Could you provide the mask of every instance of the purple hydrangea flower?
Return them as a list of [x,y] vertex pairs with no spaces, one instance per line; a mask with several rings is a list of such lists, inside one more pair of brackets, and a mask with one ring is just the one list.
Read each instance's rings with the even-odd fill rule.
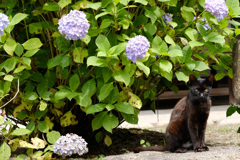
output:
[[71,133],[65,136],[61,136],[56,142],[54,146],[53,152],[56,153],[57,153],[63,156],[72,156],[70,155],[75,154],[82,155],[88,152],[87,143],[83,138],[75,134]]
[[172,19],[173,15],[169,13],[165,13],[162,17],[165,23],[168,25],[167,21],[168,22],[172,22]]
[[127,58],[131,60],[135,64],[138,59],[140,60],[144,57],[150,46],[150,44],[147,38],[143,36],[139,35],[134,37],[129,40],[126,46],[126,54]]
[[88,32],[90,25],[87,19],[86,20],[86,15],[84,12],[76,10],[71,10],[70,13],[62,17],[58,22],[59,26],[58,28],[61,34],[65,34],[65,38],[69,40],[77,40],[85,37]]
[[4,31],[4,28],[8,26],[7,25],[9,24],[9,21],[8,16],[4,15],[6,14],[0,13],[0,36],[3,35]]
[[228,8],[226,4],[225,0],[205,0],[205,10],[210,12],[213,16],[214,14],[219,22],[221,20],[228,15]]

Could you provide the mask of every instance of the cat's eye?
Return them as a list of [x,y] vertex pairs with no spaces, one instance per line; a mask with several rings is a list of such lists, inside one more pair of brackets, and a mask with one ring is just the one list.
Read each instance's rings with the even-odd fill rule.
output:
[[205,89],[204,92],[208,92],[208,89]]
[[194,90],[197,92],[199,92],[199,90],[197,89]]

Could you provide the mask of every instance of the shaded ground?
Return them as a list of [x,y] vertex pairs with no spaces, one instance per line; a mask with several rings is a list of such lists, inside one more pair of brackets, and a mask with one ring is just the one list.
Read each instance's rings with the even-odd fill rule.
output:
[[132,152],[134,147],[135,148],[140,146],[140,141],[143,140],[146,142],[150,143],[152,145],[162,145],[164,142],[164,134],[156,131],[152,131],[144,129],[143,130],[139,129],[123,129],[119,128],[115,130],[111,136],[112,141],[112,145],[109,147],[103,143],[98,144],[94,145],[88,145],[89,150],[88,154],[83,157],[86,158],[92,158],[96,157],[101,154],[105,156],[113,155],[117,155],[125,153]]

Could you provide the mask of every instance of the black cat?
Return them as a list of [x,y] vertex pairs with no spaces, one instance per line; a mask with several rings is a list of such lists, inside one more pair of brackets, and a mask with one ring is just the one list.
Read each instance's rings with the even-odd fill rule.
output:
[[187,151],[187,149],[193,149],[195,152],[208,151],[208,147],[204,144],[205,138],[205,131],[210,110],[211,104],[211,100],[209,96],[210,91],[211,91],[214,78],[212,75],[204,79],[202,78],[197,79],[194,75],[190,75],[188,84],[190,88],[188,95],[180,100],[175,106],[172,112],[170,120],[166,130],[166,146],[161,146],[139,147],[134,149],[135,153],[142,151],[167,151],[174,152],[183,153]]

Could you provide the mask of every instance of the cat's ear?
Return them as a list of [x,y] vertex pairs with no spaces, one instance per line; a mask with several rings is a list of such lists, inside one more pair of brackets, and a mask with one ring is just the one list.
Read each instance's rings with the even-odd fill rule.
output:
[[189,80],[188,85],[191,86],[195,83],[197,82],[197,78],[192,74],[189,76]]
[[212,75],[210,75],[210,76],[206,78],[206,83],[207,81],[208,85],[212,86],[214,80],[214,76]]

